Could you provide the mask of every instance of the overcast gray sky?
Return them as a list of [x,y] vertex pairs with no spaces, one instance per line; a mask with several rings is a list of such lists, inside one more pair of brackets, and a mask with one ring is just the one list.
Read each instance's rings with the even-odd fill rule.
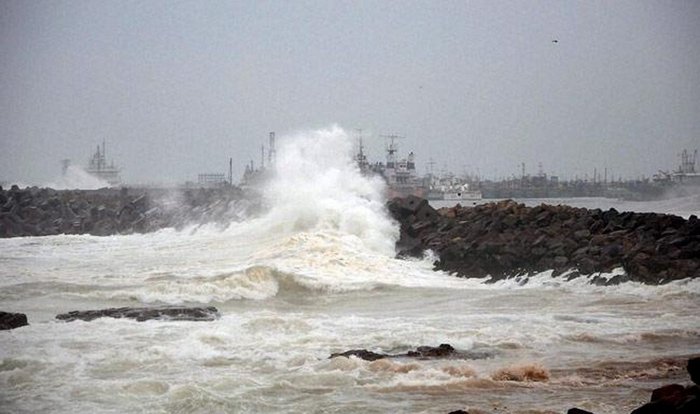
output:
[[84,165],[98,143],[108,140],[108,156],[121,166],[127,183],[195,180],[199,172],[226,172],[228,156],[234,157],[234,176],[239,177],[247,160],[259,158],[259,149],[269,131],[290,132],[337,124],[349,131],[364,128],[372,158],[383,158],[381,134],[396,133],[407,137],[400,143],[402,152],[415,151],[421,171],[430,158],[456,172],[471,171],[490,177],[517,174],[523,161],[531,174],[542,161],[545,172],[567,177],[592,175],[593,168],[608,168],[611,174],[633,177],[676,167],[680,150],[700,148],[700,1],[333,1],[4,1],[0,2],[0,181],[49,182],[60,174],[62,158]]

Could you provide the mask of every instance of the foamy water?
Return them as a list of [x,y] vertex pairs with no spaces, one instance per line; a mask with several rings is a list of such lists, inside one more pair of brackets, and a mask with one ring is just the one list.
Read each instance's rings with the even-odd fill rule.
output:
[[[27,313],[31,326],[0,332],[0,411],[5,412],[359,412],[447,412],[461,408],[481,409],[487,412],[563,411],[575,405],[599,413],[624,413],[648,400],[651,387],[684,380],[683,358],[700,352],[700,282],[679,281],[656,288],[630,283],[615,287],[589,286],[582,277],[568,283],[541,273],[524,285],[515,280],[486,284],[431,271],[431,259],[406,261],[393,259],[398,229],[383,209],[382,184],[362,177],[351,162],[351,145],[343,130],[332,128],[282,139],[278,159],[279,175],[266,190],[270,212],[260,217],[231,225],[224,231],[205,227],[128,236],[58,236],[0,240],[0,309]],[[90,322],[58,322],[53,316],[71,310],[164,303],[218,306],[223,316],[215,322],[177,322],[100,319]],[[368,362],[352,358],[327,359],[331,353],[360,348],[396,354],[419,346],[446,343],[484,358],[469,360],[388,360]]]

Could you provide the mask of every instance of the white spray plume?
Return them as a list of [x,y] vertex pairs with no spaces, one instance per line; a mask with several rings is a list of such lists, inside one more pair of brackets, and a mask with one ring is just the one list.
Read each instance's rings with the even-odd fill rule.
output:
[[75,189],[90,190],[98,189],[111,186],[109,183],[101,179],[90,174],[78,166],[72,165],[68,166],[64,175],[55,182],[44,185],[44,187],[47,187],[59,190],[71,190]]
[[286,234],[317,230],[328,230],[358,237],[369,249],[393,255],[395,242],[398,236],[398,229],[387,215],[385,208],[384,183],[380,178],[363,176],[354,161],[352,141],[346,132],[337,125],[330,128],[300,133],[281,138],[273,176],[264,190],[264,196],[272,207],[269,216]]

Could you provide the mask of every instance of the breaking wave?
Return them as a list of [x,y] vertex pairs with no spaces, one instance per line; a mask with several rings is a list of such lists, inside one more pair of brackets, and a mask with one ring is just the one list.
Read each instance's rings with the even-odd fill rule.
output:
[[321,232],[334,232],[347,238],[354,238],[369,250],[388,255],[394,255],[394,244],[398,236],[398,229],[385,210],[384,183],[379,178],[363,176],[353,161],[351,140],[345,132],[337,126],[329,129],[308,132],[282,138],[273,178],[264,189],[264,196],[272,207],[265,220],[269,231],[288,235]]

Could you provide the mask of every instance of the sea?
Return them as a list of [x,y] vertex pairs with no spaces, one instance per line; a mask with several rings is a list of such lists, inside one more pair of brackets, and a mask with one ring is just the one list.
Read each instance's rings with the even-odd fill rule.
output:
[[[652,390],[662,384],[690,382],[684,366],[688,357],[700,354],[700,280],[683,280],[656,287],[630,282],[608,287],[591,285],[585,276],[568,281],[545,272],[524,280],[515,278],[497,282],[464,278],[432,270],[434,256],[428,251],[422,259],[396,260],[394,246],[400,231],[385,209],[382,181],[362,176],[352,162],[352,141],[341,128],[295,133],[279,141],[275,176],[264,188],[265,211],[221,226],[194,224],[182,230],[166,229],[154,233],[101,237],[79,235],[0,239],[0,310],[26,313],[31,325],[0,333],[0,413],[445,413],[460,409],[475,413],[562,413],[574,406],[598,413],[626,413],[648,401]],[[109,319],[63,322],[54,317],[67,311],[129,306],[167,305],[217,306],[222,316],[214,322]],[[466,359],[387,359],[370,362],[352,357],[329,358],[330,354],[358,348],[382,353],[402,353],[420,346],[437,346],[446,342],[470,357]],[[636,205],[638,210],[699,214],[693,199]],[[602,199],[539,200],[621,210],[619,201]]]

